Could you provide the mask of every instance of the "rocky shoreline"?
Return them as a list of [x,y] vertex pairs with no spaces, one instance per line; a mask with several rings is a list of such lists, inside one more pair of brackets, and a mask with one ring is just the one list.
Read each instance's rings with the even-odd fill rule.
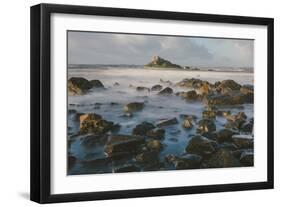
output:
[[[254,166],[254,140],[253,131],[254,121],[253,117],[248,117],[243,111],[243,104],[254,104],[254,85],[241,85],[230,79],[212,83],[195,78],[188,78],[175,83],[161,80],[150,87],[127,85],[138,93],[148,93],[147,98],[141,102],[129,102],[121,107],[122,118],[130,119],[139,113],[146,110],[149,100],[149,94],[153,92],[160,96],[166,97],[188,103],[197,103],[204,104],[201,116],[179,112],[177,117],[171,117],[166,119],[150,121],[143,121],[135,125],[130,133],[124,134],[119,132],[122,127],[119,123],[104,118],[97,110],[101,107],[101,103],[88,103],[93,107],[93,111],[89,113],[83,113],[76,109],[68,109],[68,115],[77,128],[71,130],[71,125],[68,131],[68,166],[69,174],[76,174],[75,172],[71,173],[71,169],[77,167],[85,167],[90,170],[80,173],[110,173],[182,169],[193,169],[216,168]],[[93,93],[97,90],[111,90],[111,87],[118,87],[119,82],[111,86],[106,86],[99,80],[90,80],[80,77],[73,77],[68,80],[68,96],[81,96]],[[174,141],[166,135],[172,125],[180,127],[187,131],[194,130],[195,133],[186,135],[188,142],[182,154],[162,153],[167,146],[163,141],[168,138]],[[99,155],[94,158],[82,159],[71,153],[71,148],[78,139],[78,145],[91,148],[91,153],[95,153],[95,146],[99,151]],[[216,119],[226,120],[224,126],[217,128]],[[238,108],[238,113],[232,113],[229,108]],[[119,106],[119,103],[109,103],[112,108]],[[175,92],[174,87],[179,87],[180,91]]]

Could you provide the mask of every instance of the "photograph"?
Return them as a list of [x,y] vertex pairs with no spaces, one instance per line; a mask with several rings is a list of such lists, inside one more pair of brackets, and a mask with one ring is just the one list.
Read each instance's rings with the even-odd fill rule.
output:
[[112,173],[174,170],[204,170],[212,168],[221,168],[254,167],[254,39],[237,39],[214,37],[177,36],[153,34],[139,34],[67,30],[67,136],[67,175],[97,174]]

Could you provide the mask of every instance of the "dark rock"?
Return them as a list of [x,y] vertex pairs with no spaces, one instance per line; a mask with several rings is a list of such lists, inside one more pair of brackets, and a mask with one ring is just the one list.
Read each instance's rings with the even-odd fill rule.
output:
[[212,140],[217,141],[217,133],[215,132],[204,132],[200,134],[202,135],[200,136],[203,136],[207,138]]
[[235,115],[230,115],[226,116],[226,118],[229,122],[229,124],[225,126],[227,127],[230,128],[240,129],[242,126],[246,121],[247,117],[245,113],[243,112],[239,112]]
[[161,120],[158,122],[157,122],[156,126],[158,127],[162,127],[172,125],[178,124],[178,122],[177,118],[174,118],[170,119],[165,119]]
[[204,102],[209,105],[238,105],[243,104],[245,103],[245,99],[244,95],[239,92],[239,93],[226,94],[222,94],[208,95],[204,97]]
[[216,115],[219,116],[226,117],[232,114],[231,113],[230,111],[217,110],[219,111],[216,111]]
[[133,164],[129,164],[125,165],[121,167],[119,167],[115,169],[114,170],[115,173],[130,172],[137,172],[141,171],[141,169]]
[[231,151],[226,149],[219,149],[217,152],[212,155],[211,156],[210,158],[205,161],[206,166],[209,168],[215,168],[232,167],[237,167],[241,166],[241,165],[238,159],[234,157]]
[[253,148],[253,136],[249,135],[233,135],[232,138],[233,142],[237,147],[242,148]]
[[106,135],[97,135],[91,134],[81,138],[81,144],[84,146],[90,147],[95,146],[95,145],[100,143],[105,144],[107,140],[108,136]]
[[233,80],[224,80],[224,82],[223,80],[219,86],[217,86],[221,89],[225,89],[228,88],[232,90],[240,90],[241,87],[242,86]]
[[152,124],[148,122],[141,122],[143,123],[139,124],[134,128],[132,133],[135,135],[146,135],[148,131],[149,131],[155,128],[156,127]]
[[221,130],[216,133],[217,137],[218,138],[216,138],[219,143],[226,142],[231,142],[232,140],[232,136],[237,133],[235,133],[235,132],[229,129],[223,129]]
[[240,88],[240,92],[244,94],[254,94],[254,86],[252,85],[244,85]]
[[141,86],[138,86],[137,88],[136,86],[136,90],[141,92],[145,91],[149,92],[151,90],[149,88]]
[[171,95],[173,93],[173,89],[169,87],[166,87],[166,88],[162,90],[157,94],[162,95]]
[[141,149],[143,143],[144,145],[145,141],[145,138],[141,136],[125,135],[112,135],[109,138],[109,140],[106,144],[104,149],[106,154],[110,157],[122,156],[123,155],[129,154],[136,153]]
[[104,86],[100,80],[91,80],[90,83],[91,83],[93,88],[104,88]]
[[192,91],[184,92],[179,92],[175,94],[177,95],[184,99],[188,101],[195,101],[200,100],[200,97],[195,90],[190,90]]
[[71,95],[82,95],[86,93],[92,88],[92,84],[86,79],[81,77],[73,77],[68,80],[68,94]]
[[202,160],[202,156],[195,154],[186,154],[178,158],[173,162],[174,164],[176,169],[192,169],[199,168]]
[[240,128],[241,131],[244,132],[252,133],[253,129],[253,123],[249,122],[246,122],[245,124],[244,122]]
[[165,130],[161,128],[154,128],[146,132],[146,136],[151,137],[149,138],[160,139],[164,139],[165,135]]
[[158,91],[162,90],[163,87],[161,85],[157,84],[157,85],[152,86],[151,90],[154,91]]
[[186,150],[188,153],[197,154],[204,156],[211,154],[215,152],[215,148],[216,142],[213,141],[205,137],[198,135],[194,135],[196,136],[192,137],[188,144],[186,148]]
[[163,144],[158,140],[152,139],[154,140],[149,140],[146,145],[149,150],[156,151],[161,151],[162,147],[163,149]]
[[141,111],[144,107],[144,103],[142,102],[133,102],[128,104],[122,109],[126,112],[132,112]]
[[103,134],[111,130],[114,125],[114,123],[103,119],[102,118],[100,115],[92,113],[88,114],[85,114],[80,116],[80,132],[83,133],[88,133]]
[[193,88],[197,89],[201,87],[204,83],[207,84],[208,82],[200,80],[201,79],[190,78],[192,79],[185,79],[176,84],[177,86],[182,87],[189,88]]
[[121,85],[117,82],[116,82],[112,85],[116,86],[120,86]]
[[214,122],[212,120],[208,119],[203,119],[199,121],[197,131],[200,133],[207,132],[211,132],[216,131],[216,126]]
[[245,151],[241,154],[240,158],[240,161],[243,165],[248,166],[254,166],[254,155],[253,151]]
[[69,155],[67,161],[67,165],[68,169],[72,168],[76,162],[77,159],[75,159],[77,158],[71,155]]
[[157,152],[155,151],[147,151],[149,152],[144,152],[140,154],[139,153],[136,157],[136,161],[142,163],[158,163],[159,161],[159,157]]
[[173,163],[175,161],[177,161],[175,160],[179,158],[178,157],[172,154],[169,154],[165,156],[165,160],[169,163]]

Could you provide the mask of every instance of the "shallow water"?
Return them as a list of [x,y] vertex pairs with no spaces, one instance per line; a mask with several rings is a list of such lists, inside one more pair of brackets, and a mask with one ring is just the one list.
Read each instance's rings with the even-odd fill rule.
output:
[[[241,84],[253,84],[253,73],[194,71],[176,71],[144,69],[121,69],[112,68],[110,69],[68,69],[68,78],[73,77],[83,77],[89,80],[97,79],[101,81],[107,89],[105,90],[92,90],[89,94],[81,96],[69,96],[68,101],[69,109],[74,109],[82,113],[96,113],[101,115],[105,119],[122,125],[118,134],[131,134],[133,128],[138,124],[144,121],[154,123],[161,119],[172,118],[177,117],[179,124],[170,126],[165,128],[166,132],[163,142],[165,146],[159,155],[162,160],[165,155],[170,153],[178,155],[183,154],[191,135],[195,134],[195,127],[190,130],[184,129],[181,125],[182,120],[179,115],[183,114],[196,115],[200,121],[205,104],[198,102],[187,102],[176,95],[166,96],[160,96],[156,94],[159,92],[138,92],[134,87],[143,86],[150,88],[154,85],[158,84],[171,87],[176,92],[189,90],[177,87],[174,84],[185,78],[198,78],[202,80],[206,80],[212,83],[228,79],[232,79]],[[71,144],[69,149],[69,153],[74,155],[79,160],[86,160],[105,156],[103,152],[103,143],[88,147],[81,145],[81,141],[78,136]],[[124,105],[135,101],[140,102],[144,102],[145,106],[143,110],[134,114],[132,118],[126,117],[122,117]],[[110,172],[111,165],[108,168],[94,169],[90,167],[85,167],[78,163],[67,174],[80,174],[89,173]],[[69,115],[68,120],[68,126],[72,128],[68,132],[69,134],[76,133],[79,127],[78,123],[74,120],[73,115]],[[253,117],[253,104],[246,104],[243,110],[249,118]],[[220,129],[225,122],[225,118],[216,118],[217,129]],[[242,109],[235,108],[226,108],[235,114]],[[168,80],[173,83],[162,83]],[[117,81],[118,86],[114,85]]]

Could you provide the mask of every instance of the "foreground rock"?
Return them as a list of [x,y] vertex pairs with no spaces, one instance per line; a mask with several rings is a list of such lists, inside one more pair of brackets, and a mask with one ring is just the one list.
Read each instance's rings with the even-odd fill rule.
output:
[[214,168],[231,167],[237,167],[241,166],[241,165],[238,159],[234,157],[231,151],[227,149],[220,149],[215,153],[208,159],[204,162],[205,166],[203,167]]
[[136,157],[136,161],[140,163],[149,164],[154,164],[159,162],[159,157],[157,152],[155,151],[147,151],[149,152],[144,152],[137,155]]
[[223,81],[222,81],[220,85],[218,87],[219,90],[223,90],[222,91],[227,89],[232,91],[235,90],[240,90],[241,87],[242,86],[233,80],[225,80]]
[[115,173],[130,172],[139,172],[141,169],[135,165],[133,164],[126,164],[126,165],[119,167],[116,168],[112,171]]
[[149,88],[141,86],[138,86],[137,88],[136,86],[136,90],[141,92],[145,91],[149,92],[151,90]]
[[216,134],[216,140],[220,143],[227,142],[231,142],[233,141],[232,138],[233,135],[236,134],[235,132],[229,129],[223,129],[219,131]]
[[179,157],[174,155],[170,155],[172,154],[168,155],[165,158],[167,162],[173,164],[176,169],[193,169],[200,168],[200,165],[202,161],[202,156],[195,154],[186,154]]
[[240,161],[243,165],[248,166],[254,166],[254,152],[252,151],[247,150],[249,151],[245,151],[241,154],[240,159]]
[[71,95],[82,95],[88,92],[92,87],[92,86],[91,82],[84,78],[80,77],[73,77],[68,80],[68,94]]
[[83,133],[93,133],[99,135],[99,134],[103,134],[113,129],[114,129],[114,124],[113,122],[102,119],[102,116],[99,115],[94,113],[88,113],[90,114],[85,114],[81,115],[79,119],[80,121],[80,132]]
[[124,155],[132,154],[136,153],[140,151],[142,146],[145,142],[145,138],[143,136],[125,135],[112,135],[109,137],[109,141],[106,143],[104,151],[110,157],[116,157]]
[[254,140],[253,136],[251,135],[233,135],[232,138],[233,142],[237,147],[242,148],[253,148]]
[[143,123],[139,124],[134,128],[132,133],[135,135],[146,135],[148,131],[149,131],[155,128],[155,127],[152,123],[146,122],[141,122]]
[[216,131],[216,126],[214,122],[210,119],[203,119],[199,121],[198,125],[197,132],[202,133],[207,132],[211,132]]
[[146,136],[147,136],[154,139],[164,139],[165,135],[165,130],[161,128],[157,128],[159,127],[155,128],[154,128],[146,132]]
[[192,91],[184,92],[180,92],[176,93],[176,95],[181,97],[182,98],[188,101],[200,101],[202,97],[201,96],[200,94],[196,94],[198,93],[194,90],[190,90]]
[[99,80],[91,80],[90,83],[92,84],[92,88],[104,88],[104,87],[103,83]]
[[132,112],[141,111],[144,107],[144,103],[142,102],[133,102],[128,104],[122,109],[126,112]]
[[163,87],[161,85],[157,84],[157,85],[152,86],[151,90],[154,91],[158,91],[162,90]]
[[189,142],[186,148],[186,152],[194,154],[196,154],[204,156],[209,155],[215,152],[216,148],[216,142],[200,135],[195,135]]
[[205,84],[209,85],[210,84],[206,81],[203,81],[199,79],[192,78],[190,79],[184,79],[176,84],[177,86],[186,88],[190,88],[199,89],[201,87]]
[[151,139],[153,140],[149,140],[146,145],[149,150],[154,151],[161,151],[162,147],[163,149],[163,145],[159,140]]

